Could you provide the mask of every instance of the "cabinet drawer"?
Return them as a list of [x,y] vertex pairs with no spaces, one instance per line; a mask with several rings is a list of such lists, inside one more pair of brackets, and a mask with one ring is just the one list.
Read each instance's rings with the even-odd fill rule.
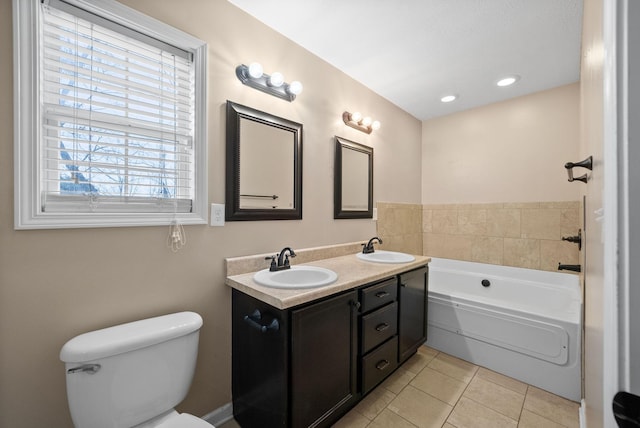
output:
[[397,366],[397,354],[398,340],[396,336],[367,355],[362,360],[362,392],[364,394],[374,387],[391,373],[392,373]]
[[396,300],[397,294],[397,281],[395,277],[390,279],[360,290],[361,311],[364,313],[385,305]]
[[397,325],[398,303],[394,302],[362,317],[361,332],[362,336],[361,347],[361,354],[363,355],[389,338],[397,334]]

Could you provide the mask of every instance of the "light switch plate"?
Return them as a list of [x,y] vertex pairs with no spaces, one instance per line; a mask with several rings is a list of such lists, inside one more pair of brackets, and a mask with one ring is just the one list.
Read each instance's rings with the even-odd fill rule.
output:
[[219,204],[211,203],[211,211],[210,226],[224,226],[225,222],[225,204]]
[[372,220],[375,221],[377,221],[378,218],[377,213],[378,215],[377,209],[378,208],[373,208]]

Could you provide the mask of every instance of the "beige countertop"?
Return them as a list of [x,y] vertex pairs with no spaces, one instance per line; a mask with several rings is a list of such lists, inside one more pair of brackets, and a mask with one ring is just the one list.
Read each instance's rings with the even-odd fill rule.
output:
[[301,264],[321,267],[332,270],[338,274],[336,282],[322,287],[302,289],[283,289],[261,286],[253,280],[255,271],[226,277],[226,284],[234,288],[273,306],[279,309],[285,309],[354,288],[372,282],[390,277],[425,265],[431,261],[430,257],[415,255],[415,260],[407,263],[390,264],[369,262],[361,260],[354,254],[340,256]]

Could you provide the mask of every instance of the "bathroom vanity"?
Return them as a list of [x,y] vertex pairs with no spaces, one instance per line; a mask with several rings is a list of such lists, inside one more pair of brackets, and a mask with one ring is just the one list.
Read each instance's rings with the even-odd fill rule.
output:
[[227,277],[227,284],[232,287],[232,372],[233,406],[235,419],[244,428],[271,426],[288,427],[329,427],[413,354],[426,340],[428,257],[418,257],[411,263],[387,264],[364,262],[351,255],[319,260],[309,264],[335,270],[339,279],[331,285],[309,290],[273,289],[261,286],[253,282],[251,273]]

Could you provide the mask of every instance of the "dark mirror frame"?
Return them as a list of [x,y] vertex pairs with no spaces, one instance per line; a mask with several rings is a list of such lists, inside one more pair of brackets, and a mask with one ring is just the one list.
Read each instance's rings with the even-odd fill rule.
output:
[[[334,219],[348,219],[373,218],[373,148],[336,136],[335,154],[334,193]],[[342,210],[342,182],[343,150],[352,150],[360,152],[368,156],[368,209],[359,211],[347,210]]]
[[[280,117],[229,101],[227,101],[226,112],[226,198],[225,217],[226,221],[291,220],[302,219],[302,155],[303,125]],[[294,185],[294,209],[252,209],[240,208],[240,126],[241,120],[249,120],[269,126],[278,128],[292,133],[292,144],[294,144],[294,174],[292,178]]]

